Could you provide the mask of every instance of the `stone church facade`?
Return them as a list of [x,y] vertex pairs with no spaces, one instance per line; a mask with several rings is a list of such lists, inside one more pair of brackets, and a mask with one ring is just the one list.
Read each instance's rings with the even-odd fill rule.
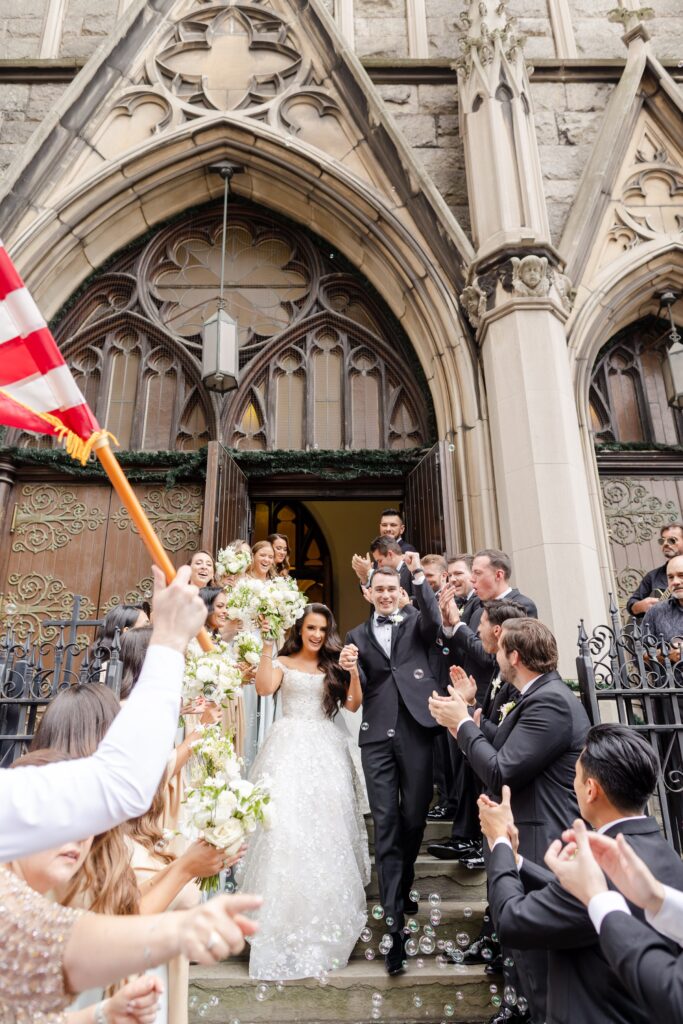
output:
[[[657,559],[659,526],[683,519],[683,435],[672,332],[683,320],[683,17],[675,0],[641,8],[635,0],[250,0],[96,0],[39,0],[28,13],[5,6],[0,71],[0,232],[99,418],[139,460],[135,480],[176,561],[241,529],[292,526],[312,596],[343,599],[328,574],[347,572],[347,556],[369,539],[378,507],[403,501],[414,540],[451,551],[499,545],[512,554],[516,582],[559,636],[565,673],[571,675],[577,624],[605,622],[609,591],[622,600]],[[0,588],[19,618],[64,612],[73,593],[84,593],[89,615],[140,590],[143,569],[129,523],[95,479],[69,477],[61,464],[20,455],[43,450],[15,432],[0,455],[3,549]],[[240,387],[224,399],[204,390],[200,373],[201,324],[216,307],[223,185],[215,166],[227,161],[237,167],[231,182],[226,279],[229,310],[239,322],[242,355]],[[166,488],[170,452],[186,452],[185,472]]]

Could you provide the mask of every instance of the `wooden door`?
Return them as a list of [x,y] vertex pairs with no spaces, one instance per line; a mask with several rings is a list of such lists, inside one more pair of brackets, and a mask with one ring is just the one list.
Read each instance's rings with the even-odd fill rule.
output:
[[218,442],[210,442],[208,446],[206,480],[204,502],[204,523],[202,537],[202,547],[213,554],[237,538],[249,541],[251,532],[251,517],[247,478],[225,447]]
[[406,478],[403,512],[406,523],[406,535],[421,554],[454,554],[460,550],[459,546],[454,485],[453,455],[448,444],[442,441],[436,443]]

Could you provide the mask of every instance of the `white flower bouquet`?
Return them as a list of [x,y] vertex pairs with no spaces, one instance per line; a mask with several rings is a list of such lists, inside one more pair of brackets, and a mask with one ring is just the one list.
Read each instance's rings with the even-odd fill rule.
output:
[[232,645],[233,653],[238,663],[246,664],[252,667],[258,665],[260,660],[263,647],[263,641],[252,633],[243,631],[237,634],[232,641]]
[[205,653],[194,638],[188,646],[185,659],[185,671],[183,683],[183,704],[189,704],[201,698],[223,706],[241,695],[242,677],[234,656],[228,644],[221,640],[215,642],[213,650]]
[[[267,779],[255,784],[241,778],[241,763],[235,754],[232,739],[222,734],[220,725],[214,725],[202,730],[202,735],[193,746],[193,755],[189,763],[190,785],[186,793],[181,833],[190,841],[200,838],[225,852],[227,857],[234,856],[239,850],[247,836],[254,832],[259,823],[267,830],[271,822],[270,793]],[[200,888],[211,893],[219,888],[219,875],[200,880]]]
[[241,574],[248,568],[252,561],[252,556],[250,550],[244,546],[229,545],[225,548],[219,550],[216,560],[216,567],[219,576],[233,576]]
[[285,577],[278,577],[265,583],[256,608],[256,617],[267,639],[278,641],[283,637],[285,632],[302,616],[307,602],[305,596],[299,591],[295,580]]
[[250,576],[245,576],[237,581],[234,586],[226,588],[227,601],[226,608],[228,616],[232,620],[238,619],[243,621],[245,625],[254,627],[257,625],[256,610],[262,592],[266,584]]

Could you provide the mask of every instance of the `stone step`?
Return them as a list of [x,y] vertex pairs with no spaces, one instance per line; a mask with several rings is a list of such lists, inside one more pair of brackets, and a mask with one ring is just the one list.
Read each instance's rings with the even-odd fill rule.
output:
[[[438,894],[442,900],[464,900],[468,901],[486,898],[486,875],[484,871],[471,871],[454,861],[441,861],[429,855],[420,854],[415,863],[415,887],[424,898],[432,893]],[[371,881],[366,890],[369,898],[376,902],[379,894],[376,872],[373,864]]]
[[[452,822],[446,820],[435,822],[427,821],[421,848],[421,852],[426,852],[426,848],[428,844],[450,835],[451,831]],[[374,824],[371,818],[366,818],[366,825],[368,833],[369,844],[371,853],[374,853]]]
[[[422,1024],[443,1020],[478,1024],[489,1019],[496,1010],[491,998],[498,998],[502,992],[501,978],[486,976],[483,967],[440,966],[433,957],[426,957],[421,967],[411,958],[406,972],[394,978],[387,977],[381,957],[373,961],[353,961],[344,969],[330,973],[323,984],[314,978],[283,983],[283,987],[249,980],[247,963],[232,961],[209,967],[193,966],[190,973],[190,1024],[204,1021],[208,1024],[287,1024],[298,1021],[321,1024],[332,1022],[354,1022],[360,1024],[378,1019],[387,1024]],[[497,994],[491,994],[491,984],[497,987]]]

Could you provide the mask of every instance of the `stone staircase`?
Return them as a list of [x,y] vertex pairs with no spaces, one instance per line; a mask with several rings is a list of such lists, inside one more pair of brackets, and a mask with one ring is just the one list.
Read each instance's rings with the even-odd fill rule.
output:
[[[389,979],[377,946],[386,929],[384,921],[373,918],[372,909],[379,903],[375,869],[368,887],[368,927],[372,934],[368,942],[359,939],[348,966],[323,978],[288,982],[280,985],[259,983],[248,978],[248,955],[211,967],[192,967],[190,983],[190,1024],[206,1021],[210,1024],[272,1024],[345,1022],[359,1024],[376,1020],[389,1024],[449,1024],[453,1021],[480,1024],[490,1018],[502,993],[502,978],[485,975],[483,967],[459,967],[443,961],[439,944],[463,939],[463,932],[474,938],[478,934],[485,906],[485,873],[468,871],[453,862],[441,862],[426,854],[426,844],[450,831],[448,823],[427,823],[421,854],[417,859],[415,887],[420,893],[419,913],[405,922],[417,921],[416,940],[425,936],[424,927],[433,928],[434,951],[409,956],[406,973]],[[441,913],[437,923],[430,922],[430,912],[436,909]],[[373,825],[367,820],[372,853]]]

